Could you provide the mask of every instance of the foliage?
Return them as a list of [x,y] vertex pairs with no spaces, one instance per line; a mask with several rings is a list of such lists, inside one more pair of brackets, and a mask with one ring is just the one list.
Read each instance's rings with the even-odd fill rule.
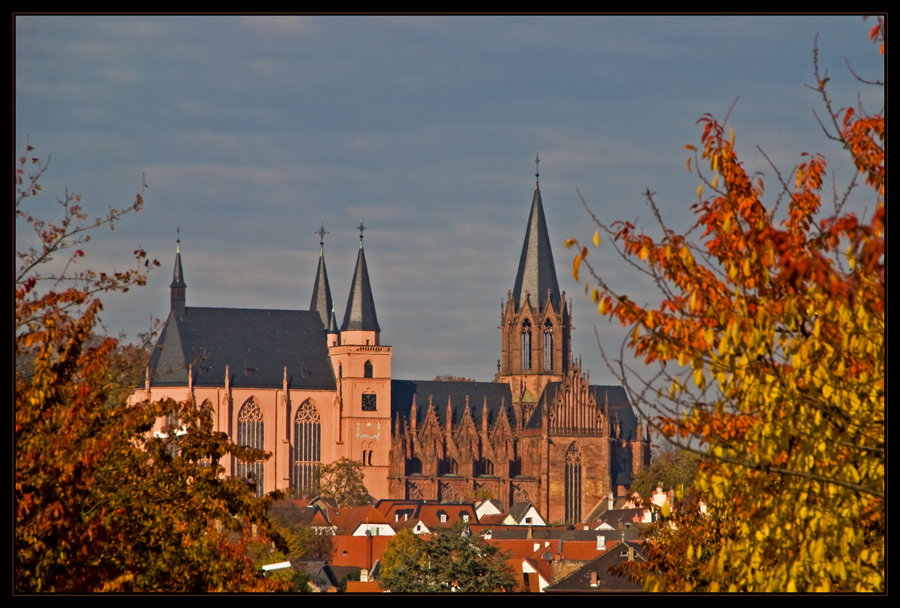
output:
[[338,584],[339,587],[342,592],[346,592],[349,581],[359,581],[360,579],[361,570],[353,570],[344,575],[340,580]]
[[321,467],[320,491],[322,495],[334,498],[341,507],[355,507],[369,505],[374,501],[364,485],[363,465],[359,462],[346,457]]
[[288,528],[275,527],[288,545],[288,555],[292,560],[313,559],[329,559],[333,550],[333,539],[331,534],[321,533],[312,527],[304,524],[296,524]]
[[308,572],[301,570],[294,570],[290,580],[291,582],[291,586],[290,591],[293,593],[313,593],[312,589],[310,586],[311,578]]
[[661,485],[665,492],[674,489],[683,493],[691,487],[698,470],[700,457],[697,453],[672,447],[671,449],[662,449],[654,448],[650,466],[643,469],[634,476],[629,492],[638,493],[643,499],[649,499],[657,487]]
[[[40,245],[17,254],[16,291],[15,487],[14,587],[17,592],[170,591],[265,590],[279,587],[259,578],[246,551],[253,523],[261,535],[267,534],[266,507],[269,499],[256,500],[251,489],[239,479],[224,479],[219,460],[227,455],[257,459],[263,453],[234,446],[223,433],[213,433],[211,412],[171,401],[124,407],[122,382],[131,379],[119,366],[137,355],[110,338],[97,338],[93,333],[102,304],[93,295],[103,291],[122,291],[145,282],[150,265],[143,250],[135,251],[138,268],[109,274],[86,271],[68,273],[69,267],[84,254],[76,248],[62,272],[41,275],[38,270],[55,255],[89,241],[89,229],[115,223],[126,213],[140,210],[141,198],[125,211],[111,210],[107,216],[88,223],[76,195],[64,195],[62,220],[58,223],[41,221],[25,211],[27,199],[40,191],[38,180],[47,166],[23,154],[16,169],[16,217],[35,229]],[[176,435],[174,425],[166,428],[166,437],[147,437],[154,421],[175,411],[186,433]],[[29,176],[27,166],[38,167]]]
[[[828,169],[823,155],[806,154],[789,176],[773,168],[778,185],[773,203],[765,203],[763,178],[747,175],[736,153],[734,133],[708,115],[702,118],[701,148],[688,147],[701,182],[695,206],[699,242],[665,227],[651,193],[646,194],[664,235],[656,241],[627,222],[599,226],[594,245],[604,231],[631,263],[651,277],[663,294],[659,307],[641,306],[608,285],[585,260],[589,249],[581,248],[574,261],[574,275],[586,265],[597,285],[592,294],[601,315],[616,318],[632,332],[628,347],[661,369],[657,377],[636,385],[620,360],[617,373],[640,408],[657,407],[656,429],[688,449],[708,449],[695,484],[709,503],[712,521],[690,512],[673,514],[677,543],[661,535],[645,587],[658,590],[831,591],[882,591],[885,585],[885,508],[884,157],[885,125],[883,112],[869,115],[863,107],[834,108],[814,53],[815,87],[828,113],[825,135],[841,144],[858,171],[841,194],[835,186],[833,213],[823,219],[821,189]],[[842,209],[863,181],[874,210],[866,221]],[[882,20],[871,37],[883,41]],[[783,217],[778,214],[781,201],[788,202]],[[669,389],[655,392],[663,380]],[[717,523],[707,535],[708,520]]]
[[467,378],[450,375],[437,375],[433,381],[458,382],[475,382],[475,380]]
[[488,487],[484,486],[480,486],[469,491],[468,495],[470,499],[474,502],[491,501],[494,497],[493,493]]
[[506,566],[506,559],[497,547],[471,537],[467,529],[457,525],[452,531],[443,532],[427,540],[418,537],[409,530],[402,530],[390,540],[382,557],[381,586],[394,592],[407,593],[429,593],[455,591],[474,593],[513,591],[515,587],[514,577]]

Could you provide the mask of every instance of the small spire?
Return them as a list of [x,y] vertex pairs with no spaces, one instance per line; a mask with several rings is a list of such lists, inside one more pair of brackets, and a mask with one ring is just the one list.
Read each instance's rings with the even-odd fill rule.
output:
[[170,285],[170,311],[179,316],[185,316],[186,298],[186,286],[184,279],[180,250],[180,227],[177,227],[176,254],[172,283]]

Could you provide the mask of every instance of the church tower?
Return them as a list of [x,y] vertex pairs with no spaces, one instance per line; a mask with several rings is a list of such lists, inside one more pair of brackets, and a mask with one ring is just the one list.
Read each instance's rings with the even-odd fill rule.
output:
[[565,292],[560,293],[539,187],[539,173],[536,171],[536,183],[522,251],[513,290],[509,292],[505,306],[501,311],[501,358],[499,364],[499,381],[510,383],[514,402],[522,408],[522,415],[526,417],[543,392],[548,382],[563,380],[571,364],[571,308],[565,305]]
[[337,406],[339,410],[340,430],[338,442],[343,444],[342,456],[363,462],[366,487],[373,496],[388,496],[388,478],[391,442],[391,367],[392,347],[380,345],[380,330],[374,304],[363,245],[363,232],[366,228],[360,222],[360,246],[344,319],[339,331],[339,340],[332,322],[328,328],[329,353],[338,387]]

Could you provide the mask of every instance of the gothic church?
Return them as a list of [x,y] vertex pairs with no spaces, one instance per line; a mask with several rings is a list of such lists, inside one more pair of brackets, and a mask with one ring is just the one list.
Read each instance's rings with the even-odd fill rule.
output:
[[[547,521],[579,522],[606,496],[626,493],[633,473],[650,464],[649,432],[637,418],[621,386],[594,386],[571,351],[572,309],[559,289],[539,188],[537,181],[514,286],[501,313],[501,354],[495,383],[394,380],[391,371],[392,346],[383,346],[368,274],[362,237],[343,322],[338,329],[322,248],[309,311],[188,307],[179,241],[170,291],[171,310],[148,365],[145,385],[130,400],[170,398],[212,408],[216,429],[228,433],[238,443],[271,452],[271,459],[248,464],[226,457],[221,463],[227,474],[254,478],[259,493],[288,488],[298,494],[315,493],[319,466],[346,457],[362,462],[368,491],[377,498],[467,501],[471,491],[484,487],[507,508],[518,502],[532,501]],[[154,430],[159,432],[168,421],[159,420]]]

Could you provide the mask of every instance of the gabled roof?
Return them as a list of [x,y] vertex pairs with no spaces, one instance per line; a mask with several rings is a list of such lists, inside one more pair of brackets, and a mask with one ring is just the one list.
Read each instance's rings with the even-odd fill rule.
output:
[[381,332],[378,323],[368,274],[364,251],[361,243],[351,286],[346,312],[340,331],[372,331]]
[[170,313],[150,360],[151,386],[188,386],[188,365],[193,364],[193,386],[224,386],[225,369],[228,365],[232,386],[236,388],[279,388],[283,386],[284,368],[287,367],[288,387],[316,390],[335,390],[336,384],[320,317],[317,312],[280,310],[186,307],[184,317]]
[[467,397],[471,417],[477,428],[481,429],[485,398],[487,398],[488,424],[492,426],[498,419],[504,407],[511,425],[515,427],[515,412],[512,406],[512,396],[509,385],[505,383],[479,382],[456,382],[391,380],[391,414],[394,419],[399,411],[409,421],[414,397],[417,411],[417,423],[421,424],[424,420],[431,396],[436,416],[442,425],[446,424],[448,398],[451,405],[453,423],[460,422],[465,409]]
[[604,553],[550,586],[545,588],[544,592],[639,592],[643,590],[641,585],[629,582],[626,578],[608,573],[610,568],[628,560],[629,549],[631,549],[633,560],[647,561],[644,556],[642,543],[634,542],[620,543],[608,547]]
[[529,292],[528,300],[532,309],[545,307],[549,292],[551,301],[555,310],[559,310],[560,300],[560,292],[550,242],[543,210],[541,196],[538,184],[536,183],[533,200],[513,293],[516,310],[521,310],[525,302],[525,291]]
[[310,311],[314,311],[318,313],[322,321],[323,329],[328,329],[330,325],[333,308],[333,302],[325,264],[323,250],[321,250],[315,282],[310,307]]

